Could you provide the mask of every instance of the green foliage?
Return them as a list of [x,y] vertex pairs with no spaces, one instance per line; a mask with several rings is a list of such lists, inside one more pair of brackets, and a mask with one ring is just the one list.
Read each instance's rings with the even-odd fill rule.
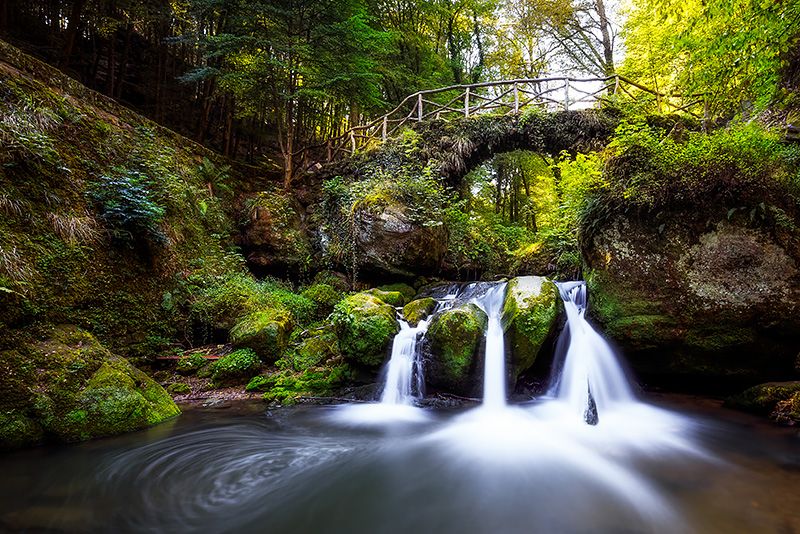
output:
[[130,242],[140,239],[153,243],[166,244],[167,238],[160,226],[165,216],[165,209],[153,195],[153,181],[145,174],[135,170],[115,168],[116,176],[103,176],[87,190],[87,196],[96,205],[100,217],[113,237],[121,241]]
[[343,297],[342,293],[332,286],[325,283],[316,283],[302,290],[301,296],[314,304],[314,318],[319,319],[323,319],[329,315],[333,310],[335,306]]
[[188,375],[193,374],[205,366],[209,362],[200,354],[195,353],[188,356],[182,357],[177,361],[176,370],[178,373]]
[[260,367],[260,362],[256,353],[250,349],[239,349],[227,355],[212,363],[210,368],[212,381],[216,384],[222,384],[235,382],[253,374]]

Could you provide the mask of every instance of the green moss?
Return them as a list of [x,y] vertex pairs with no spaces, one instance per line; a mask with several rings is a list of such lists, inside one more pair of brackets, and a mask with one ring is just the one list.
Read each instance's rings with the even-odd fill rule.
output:
[[278,402],[284,404],[294,404],[299,397],[308,396],[327,396],[333,393],[339,387],[352,378],[350,367],[344,363],[333,367],[312,367],[300,373],[285,370],[270,376],[260,387],[269,388],[263,396],[267,402]]
[[406,302],[413,300],[417,293],[415,289],[409,285],[404,283],[394,283],[396,284],[383,285],[378,287],[377,289],[387,292],[398,292],[402,294]]
[[406,302],[406,298],[402,292],[398,291],[386,291],[375,288],[364,292],[363,293],[369,294],[394,307],[402,307]]
[[482,340],[487,323],[487,315],[474,304],[469,304],[443,312],[433,319],[427,334],[433,358],[427,373],[428,381],[438,387],[446,388],[450,391],[463,394],[470,394],[470,376],[475,368],[475,359]]
[[179,374],[188,375],[194,374],[208,364],[208,360],[198,353],[194,353],[190,355],[182,357],[177,361],[176,370]]
[[304,290],[300,295],[314,303],[314,317],[317,319],[324,319],[332,312],[335,306],[343,297],[341,292],[331,285],[323,283],[315,283]]
[[752,387],[739,394],[726,399],[725,404],[728,406],[759,414],[766,415],[770,414],[780,402],[792,401],[794,396],[800,393],[800,381],[793,382],[774,382],[762,384]]
[[293,326],[289,314],[279,310],[267,310],[253,313],[245,317],[235,324],[230,333],[230,341],[236,347],[253,349],[264,361],[274,361],[280,358],[287,345]]
[[512,376],[516,379],[519,374],[532,366],[543,344],[553,331],[560,308],[560,300],[557,287],[550,281],[544,278],[531,276],[514,278],[508,284],[503,310],[503,319],[512,355]]
[[428,297],[423,298],[412,301],[405,305],[403,309],[403,315],[408,323],[412,326],[416,326],[419,322],[427,317],[432,313],[436,306],[436,302],[435,299]]
[[256,391],[261,392],[265,391],[269,389],[274,385],[276,380],[274,376],[258,375],[250,379],[245,388],[246,391],[251,392]]
[[191,385],[184,383],[172,383],[165,389],[170,393],[174,395],[176,394],[178,395],[187,394],[191,392]]
[[43,438],[43,429],[36,421],[15,410],[0,412],[0,450],[7,449],[14,449],[34,445],[41,442]]
[[320,365],[326,362],[338,359],[341,355],[338,338],[335,332],[329,328],[323,327],[311,331],[306,334],[305,338],[296,345],[287,357],[293,369],[297,371],[304,371],[312,367]]
[[260,366],[259,358],[253,350],[245,348],[237,350],[219,359],[210,366],[211,378],[214,383],[219,385],[231,383],[240,383],[244,379],[257,371]]
[[368,367],[377,368],[383,363],[389,345],[399,329],[395,316],[394,308],[371,294],[365,293],[359,293],[348,297],[338,304],[331,318],[339,336],[339,345],[343,355],[354,362]]

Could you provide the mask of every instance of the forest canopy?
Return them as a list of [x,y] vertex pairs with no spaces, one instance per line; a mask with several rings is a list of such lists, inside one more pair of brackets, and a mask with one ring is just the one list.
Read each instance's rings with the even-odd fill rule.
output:
[[396,106],[406,95],[422,89],[486,81],[563,74],[600,77],[618,74],[662,94],[702,95],[708,115],[725,119],[751,115],[770,106],[797,107],[795,91],[800,75],[800,6],[797,2],[728,0],[632,0],[622,3],[599,0],[197,0],[164,1],[34,0],[25,3],[7,2],[0,8],[0,31],[4,37],[55,64],[84,83],[229,156],[269,165],[284,174],[288,185],[310,148]]

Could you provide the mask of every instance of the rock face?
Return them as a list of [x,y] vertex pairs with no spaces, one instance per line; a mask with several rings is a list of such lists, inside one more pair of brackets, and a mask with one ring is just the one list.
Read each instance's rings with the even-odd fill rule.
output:
[[242,232],[241,241],[248,263],[255,268],[279,275],[292,274],[302,271],[311,261],[311,248],[299,210],[290,196],[283,192],[273,191],[264,191],[257,194],[249,200],[248,221]]
[[591,315],[609,335],[620,344],[640,371],[655,374],[708,376],[747,379],[790,374],[800,341],[800,247],[796,227],[789,220],[786,225],[760,226],[752,223],[752,217],[739,216],[732,210],[710,208],[704,212],[677,212],[655,219],[618,216],[605,224],[584,246]]
[[159,423],[180,413],[170,395],[158,384],[123,358],[113,355],[88,333],[72,326],[59,326],[54,329],[46,340],[0,354],[0,448],[13,448],[32,445],[48,440],[74,442],[136,430]]
[[509,354],[509,373],[513,383],[522,373],[533,365],[544,343],[555,330],[561,305],[561,301],[555,284],[546,278],[537,276],[523,276],[512,279],[508,284],[503,310],[503,322],[506,340],[506,349]]
[[432,386],[448,392],[469,396],[479,394],[481,379],[481,371],[477,358],[483,341],[488,319],[485,313],[476,304],[466,304],[442,313],[433,318],[427,333],[430,352],[425,363],[426,382]]
[[368,293],[358,293],[345,298],[338,304],[331,317],[339,337],[339,346],[344,357],[352,362],[374,369],[378,368],[384,361],[389,347],[394,337],[399,330],[395,309],[378,298]]
[[373,273],[407,277],[434,272],[438,269],[447,248],[447,230],[442,226],[424,226],[414,223],[406,206],[390,204],[378,209],[365,207],[356,210],[356,240],[359,262],[362,269]]

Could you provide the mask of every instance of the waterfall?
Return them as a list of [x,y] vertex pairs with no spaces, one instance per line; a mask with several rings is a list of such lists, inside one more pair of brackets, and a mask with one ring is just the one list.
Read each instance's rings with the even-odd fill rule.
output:
[[602,417],[604,411],[616,403],[635,403],[636,399],[624,371],[611,347],[591,325],[585,317],[587,309],[587,291],[585,282],[567,282],[557,284],[566,310],[567,323],[561,338],[569,341],[558,343],[562,354],[556,354],[556,361],[563,362],[561,368],[557,368],[551,383],[550,391],[559,400],[568,404],[572,410],[590,424],[596,424]]
[[393,340],[392,350],[386,372],[386,379],[380,402],[384,405],[411,405],[422,396],[424,389],[424,375],[420,348],[431,318],[436,314],[453,306],[459,292],[459,287],[455,285],[446,288],[444,292],[434,297],[437,302],[436,306],[429,317],[420,321],[416,327],[412,327],[404,320],[398,319],[401,329]]
[[384,404],[401,405],[411,405],[421,394],[423,390],[424,380],[418,347],[420,334],[424,336],[428,326],[428,320],[421,320],[417,326],[412,329],[406,321],[399,320],[401,330],[394,338],[391,355],[387,368],[386,381],[380,402]]
[[486,336],[486,342],[484,362],[484,388],[483,403],[484,407],[498,408],[506,405],[506,379],[504,333],[502,325],[502,313],[505,295],[506,283],[501,283],[493,286],[481,296],[476,298],[475,303],[487,313],[488,321]]

